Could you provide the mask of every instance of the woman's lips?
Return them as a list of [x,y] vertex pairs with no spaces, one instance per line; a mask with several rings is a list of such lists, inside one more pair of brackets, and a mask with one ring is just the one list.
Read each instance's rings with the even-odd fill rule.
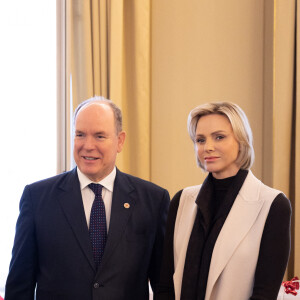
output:
[[205,157],[205,161],[207,162],[211,162],[216,160],[220,157],[214,156],[210,156],[212,157]]

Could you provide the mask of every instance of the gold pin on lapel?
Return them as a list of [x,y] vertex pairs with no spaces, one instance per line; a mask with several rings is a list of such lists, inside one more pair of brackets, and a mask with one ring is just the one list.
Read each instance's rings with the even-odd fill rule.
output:
[[130,209],[130,204],[128,203],[124,203],[124,208],[128,209],[129,207]]

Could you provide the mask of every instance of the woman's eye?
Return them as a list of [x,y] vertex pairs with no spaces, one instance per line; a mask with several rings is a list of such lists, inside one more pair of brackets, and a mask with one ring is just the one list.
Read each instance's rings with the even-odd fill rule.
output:
[[217,140],[221,140],[225,137],[224,136],[220,135],[216,137]]
[[196,143],[200,143],[201,144],[205,142],[205,139],[201,138],[197,138],[199,139],[196,139]]

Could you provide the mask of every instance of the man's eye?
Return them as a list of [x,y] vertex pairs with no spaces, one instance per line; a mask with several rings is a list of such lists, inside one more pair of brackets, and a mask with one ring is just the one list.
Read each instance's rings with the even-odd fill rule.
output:
[[80,133],[76,133],[76,137],[82,137],[84,135]]

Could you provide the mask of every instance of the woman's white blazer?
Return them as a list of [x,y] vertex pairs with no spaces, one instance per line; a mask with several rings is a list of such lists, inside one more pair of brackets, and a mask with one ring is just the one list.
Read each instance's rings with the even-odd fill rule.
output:
[[[252,292],[254,278],[259,252],[262,235],[271,204],[276,197],[281,192],[265,185],[259,180],[249,171],[247,176],[238,194],[216,241],[212,255],[206,290],[205,300],[246,300],[251,296]],[[189,240],[196,216],[197,206],[195,201],[202,185],[190,187],[184,189],[181,196],[176,219],[174,235],[174,265],[175,271],[173,276],[176,300],[180,299],[182,279],[186,253]]]

